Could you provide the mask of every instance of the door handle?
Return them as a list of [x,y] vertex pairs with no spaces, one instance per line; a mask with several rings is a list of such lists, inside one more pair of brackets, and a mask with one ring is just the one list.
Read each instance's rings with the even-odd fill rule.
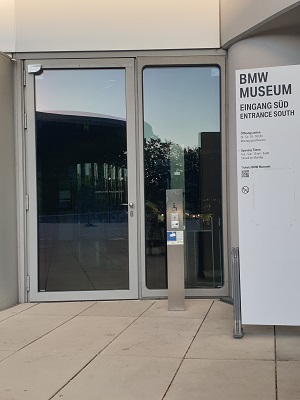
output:
[[134,208],[134,203],[132,202],[130,202],[129,205],[130,208]]

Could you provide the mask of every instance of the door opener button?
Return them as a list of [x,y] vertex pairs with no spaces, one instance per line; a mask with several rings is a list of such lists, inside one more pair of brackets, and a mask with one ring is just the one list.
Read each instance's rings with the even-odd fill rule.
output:
[[179,221],[179,213],[171,213],[171,221]]

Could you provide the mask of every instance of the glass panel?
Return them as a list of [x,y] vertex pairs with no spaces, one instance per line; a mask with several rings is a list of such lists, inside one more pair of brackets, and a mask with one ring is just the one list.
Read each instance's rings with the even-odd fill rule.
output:
[[38,228],[38,259],[39,291],[121,290],[129,288],[127,191],[127,147],[126,124],[125,69],[84,69],[82,70],[45,70],[42,75],[35,77],[36,101],[36,144],[37,166]]
[[220,77],[219,68],[215,66],[192,67],[148,67],[143,70],[144,132],[145,192],[146,256],[146,286],[150,289],[162,289],[167,287],[166,254],[165,189],[183,189],[185,202],[185,247],[186,257],[185,266],[186,288],[211,288],[223,286],[221,168],[220,100]]

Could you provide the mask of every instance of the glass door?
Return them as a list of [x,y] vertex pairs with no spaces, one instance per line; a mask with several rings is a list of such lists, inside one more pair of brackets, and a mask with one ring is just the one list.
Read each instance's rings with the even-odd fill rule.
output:
[[144,297],[167,295],[167,270],[168,266],[167,259],[166,230],[166,189],[182,189],[184,197],[185,253],[185,280],[186,296],[221,296],[228,295],[228,275],[226,251],[226,198],[224,194],[226,174],[224,166],[225,152],[224,117],[221,111],[224,106],[224,58],[169,58],[165,60],[156,58],[143,59],[139,64],[140,75],[138,81],[143,90],[139,102],[142,113],[140,129],[143,133],[144,177],[142,184],[144,188],[143,214],[145,222],[144,241],[145,251],[142,292]]
[[27,98],[28,110],[27,143],[27,180],[29,200],[28,221],[30,293],[30,301],[138,298],[137,258],[136,171],[134,89],[134,78],[133,61],[113,59],[100,62],[74,61],[65,63],[54,61],[31,62],[27,64]]

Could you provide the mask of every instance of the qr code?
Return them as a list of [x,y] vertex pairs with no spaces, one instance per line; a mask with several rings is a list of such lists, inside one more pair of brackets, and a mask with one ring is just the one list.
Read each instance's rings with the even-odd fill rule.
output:
[[241,177],[244,178],[249,178],[249,170],[243,170],[241,174]]

